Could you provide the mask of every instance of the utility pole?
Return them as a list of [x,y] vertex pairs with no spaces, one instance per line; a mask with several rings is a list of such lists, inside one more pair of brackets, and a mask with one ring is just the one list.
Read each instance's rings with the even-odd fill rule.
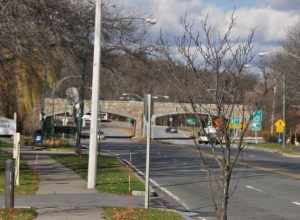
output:
[[271,136],[275,135],[274,134],[274,125],[275,115],[276,99],[277,86],[275,85],[273,88],[273,100],[272,107],[271,122],[271,130],[270,128]]
[[91,111],[91,120],[90,133],[89,152],[88,175],[87,189],[95,189],[96,183],[97,161],[97,142],[98,120],[98,107],[99,97],[100,77],[101,55],[101,0],[96,0],[95,26],[94,49],[94,53],[93,76],[92,90]]
[[287,125],[286,120],[286,75],[287,74],[283,73],[283,81],[282,79],[283,86],[282,84],[283,90],[283,109],[282,114],[283,120],[285,124],[283,132],[282,143],[282,147],[285,148],[286,146],[286,129]]
[[150,148],[151,130],[151,115],[152,103],[152,99],[151,94],[147,94],[145,97],[145,101],[147,109],[146,112],[146,120],[147,124],[146,135],[147,139],[146,146],[146,164],[145,183],[145,199],[144,208],[147,209],[148,209],[149,205],[149,185],[150,167]]

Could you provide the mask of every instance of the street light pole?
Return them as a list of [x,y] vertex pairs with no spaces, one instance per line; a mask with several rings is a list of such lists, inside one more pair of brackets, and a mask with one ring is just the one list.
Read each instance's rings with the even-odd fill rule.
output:
[[96,0],[95,30],[94,51],[93,77],[92,88],[91,112],[90,140],[89,145],[89,155],[88,172],[88,176],[87,189],[95,189],[96,183],[97,159],[97,141],[98,119],[98,108],[99,96],[100,76],[101,54],[101,0]]
[[274,134],[274,125],[275,115],[276,99],[277,87],[276,84],[273,88],[273,100],[272,107],[271,122],[271,132],[270,130],[272,137]]
[[146,118],[147,126],[146,134],[147,138],[146,151],[146,165],[145,182],[145,199],[144,208],[147,209],[148,209],[149,205],[149,186],[150,168],[150,150],[151,132],[151,109],[152,101],[151,94],[147,94],[145,97],[145,101],[147,108],[146,112],[147,112]]

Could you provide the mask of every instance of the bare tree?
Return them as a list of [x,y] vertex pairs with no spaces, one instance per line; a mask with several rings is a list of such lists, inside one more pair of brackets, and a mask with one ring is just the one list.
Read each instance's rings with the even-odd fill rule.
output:
[[[235,188],[232,183],[233,172],[238,163],[241,153],[245,147],[243,139],[250,125],[253,113],[260,108],[262,99],[268,89],[268,85],[263,83],[258,83],[254,88],[257,79],[247,72],[246,67],[250,64],[254,57],[253,52],[252,54],[254,30],[249,30],[249,35],[245,38],[234,37],[234,29],[236,22],[236,18],[233,12],[225,31],[221,31],[209,24],[209,16],[204,16],[199,23],[187,16],[182,19],[183,35],[176,39],[176,47],[180,58],[177,60],[170,50],[170,47],[165,40],[161,37],[161,50],[165,58],[168,62],[168,66],[170,70],[165,76],[178,90],[181,101],[190,103],[192,111],[196,113],[202,112],[203,116],[198,116],[201,132],[210,138],[210,146],[208,155],[201,147],[197,148],[203,165],[208,171],[210,193],[212,200],[218,219],[224,220],[228,219],[228,208],[230,199]],[[234,115],[239,116],[241,123],[238,129],[238,136],[233,137],[233,129],[231,129],[230,120]],[[176,66],[185,64],[180,74],[175,74]],[[217,132],[212,136],[207,128],[214,126]],[[206,101],[213,105],[208,106],[204,104]],[[215,162],[211,167],[211,159]],[[209,125],[210,118],[213,125]]]
[[[1,105],[2,110],[8,113],[16,111],[20,114],[19,119],[26,118],[26,115],[30,115],[35,105],[40,99],[46,88],[54,88],[56,81],[68,75],[82,75],[81,82],[89,82],[80,85],[80,96],[82,100],[91,80],[92,53],[93,41],[95,4],[92,0],[81,1],[65,0],[61,1],[31,0],[0,0],[0,49],[1,93],[16,98],[10,99],[13,103],[8,102],[1,95],[1,102],[7,105]],[[145,57],[151,51],[152,45],[145,44],[146,28],[143,20],[127,13],[116,6],[104,1],[103,6],[103,20],[102,69],[117,78],[120,71],[113,64],[115,59],[124,54],[133,58]],[[79,111],[83,114],[83,103]],[[58,94],[65,94],[58,90]]]

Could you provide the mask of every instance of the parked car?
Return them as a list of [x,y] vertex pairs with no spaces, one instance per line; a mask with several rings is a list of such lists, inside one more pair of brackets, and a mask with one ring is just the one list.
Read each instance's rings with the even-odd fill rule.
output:
[[168,127],[164,130],[168,133],[178,133],[178,131],[176,127]]

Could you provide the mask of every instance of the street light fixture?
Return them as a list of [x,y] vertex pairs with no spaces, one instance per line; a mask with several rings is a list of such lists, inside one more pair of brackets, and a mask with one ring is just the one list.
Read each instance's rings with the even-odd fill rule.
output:
[[122,96],[119,98],[123,97],[125,100],[125,96],[127,98],[133,97],[139,101],[143,101],[143,99],[140,95],[133,93],[122,93]]
[[170,98],[169,96],[165,95],[158,95],[151,97],[156,100],[161,99],[166,99],[166,100]]

